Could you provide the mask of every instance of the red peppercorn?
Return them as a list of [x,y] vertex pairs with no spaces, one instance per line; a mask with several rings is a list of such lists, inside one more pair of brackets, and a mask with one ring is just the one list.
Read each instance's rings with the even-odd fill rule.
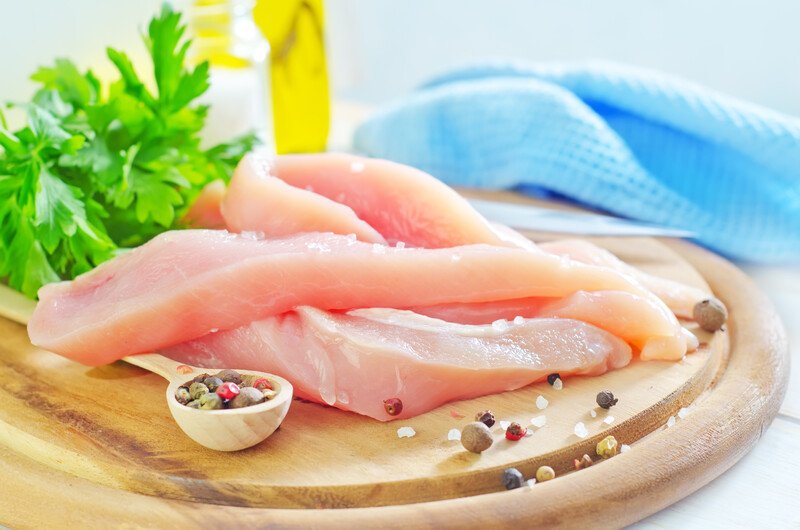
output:
[[252,387],[262,391],[265,390],[273,390],[273,387],[269,381],[265,378],[258,378],[253,382]]
[[507,429],[505,435],[507,439],[513,441],[517,441],[524,437],[527,432],[527,428],[523,427],[518,423],[512,422]]
[[395,416],[401,413],[403,409],[403,405],[401,400],[397,398],[391,398],[383,401],[384,407],[387,413],[391,416]]
[[232,382],[225,382],[216,389],[216,394],[223,399],[228,400],[232,399],[237,396],[240,392],[239,386]]

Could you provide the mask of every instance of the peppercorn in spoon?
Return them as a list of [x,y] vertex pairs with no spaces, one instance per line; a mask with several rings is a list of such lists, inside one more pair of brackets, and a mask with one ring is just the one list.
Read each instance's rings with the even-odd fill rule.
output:
[[[269,383],[270,399],[255,404],[240,403],[239,388],[235,381],[220,381],[221,385],[213,391],[200,382],[195,391],[202,390],[203,395],[219,400],[223,396],[233,404],[233,408],[196,408],[180,402],[176,396],[179,389],[200,375],[208,375],[204,369],[180,363],[158,354],[143,354],[125,357],[124,361],[158,374],[170,382],[166,391],[166,398],[171,413],[180,428],[194,441],[208,448],[221,451],[234,451],[244,449],[260,443],[274,432],[285,418],[292,400],[293,386],[283,378],[270,374],[247,370],[224,370],[239,376]],[[255,390],[252,386],[245,386],[240,391]],[[213,400],[209,399],[205,403],[212,404]],[[244,398],[246,393],[242,393],[240,397]]]
[[[124,361],[157,374],[171,382],[166,391],[167,404],[178,426],[194,441],[208,448],[221,451],[235,451],[250,447],[264,440],[274,432],[285,418],[292,400],[293,388],[288,381],[275,375],[247,370],[237,370],[243,376],[266,380],[271,388],[270,398],[260,403],[248,406],[215,410],[204,410],[190,407],[179,402],[176,396],[177,389],[204,372],[204,369],[183,364],[158,354],[153,353],[124,357]],[[0,284],[0,316],[26,325],[35,307],[36,302],[5,286]]]

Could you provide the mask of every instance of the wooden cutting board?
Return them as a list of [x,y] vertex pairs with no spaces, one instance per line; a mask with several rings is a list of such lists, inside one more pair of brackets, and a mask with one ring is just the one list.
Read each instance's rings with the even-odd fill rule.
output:
[[[110,527],[124,521],[135,525],[164,526],[193,523],[217,526],[232,524],[357,528],[361,526],[454,528],[540,524],[550,526],[620,526],[638,520],[691,493],[730,467],[754,444],[777,412],[788,380],[787,347],[782,327],[768,301],[740,271],[724,260],[687,243],[638,238],[592,239],[642,270],[713,290],[727,304],[731,316],[725,331],[711,335],[696,329],[702,348],[679,362],[633,362],[629,367],[599,377],[566,379],[562,391],[542,383],[512,392],[449,404],[417,418],[385,423],[311,403],[295,401],[281,429],[261,445],[236,453],[217,453],[194,444],[174,424],[164,401],[164,380],[124,363],[89,369],[32,346],[21,324],[31,305],[17,297],[0,297],[6,319],[0,319],[0,472],[6,478],[0,494],[0,522],[18,528],[63,525],[68,512],[70,526]],[[493,409],[498,419],[529,424],[532,418],[545,415],[547,424],[519,442],[506,441],[496,425],[494,446],[480,456],[465,452],[458,441],[447,441],[448,430],[466,425],[477,411]],[[611,433],[631,450],[581,471],[573,471],[572,459],[594,453],[595,443]],[[555,468],[557,480],[505,492],[500,480],[504,468],[516,467],[530,478],[541,464]],[[609,411],[595,408],[594,397],[602,389],[612,390],[621,401]],[[412,438],[398,438],[397,428],[410,425],[418,433]],[[576,422],[583,422],[590,434],[582,439],[573,434]],[[541,394],[549,404],[540,410],[535,401]],[[665,426],[672,415],[678,419],[672,427]]]

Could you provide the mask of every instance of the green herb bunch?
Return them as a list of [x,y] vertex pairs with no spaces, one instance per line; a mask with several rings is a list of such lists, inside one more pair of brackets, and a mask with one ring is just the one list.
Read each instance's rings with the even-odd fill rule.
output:
[[121,76],[104,91],[93,72],[80,73],[73,62],[59,58],[52,67],[41,67],[31,78],[41,84],[31,102],[19,105],[27,114],[27,126],[15,132],[9,131],[5,118],[0,111],[0,279],[32,298],[43,284],[73,278],[112,257],[125,248],[139,245],[165,230],[179,227],[181,218],[203,186],[216,179],[228,180],[238,160],[256,143],[253,134],[205,150],[200,147],[200,134],[208,108],[193,102],[210,87],[207,62],[190,69],[185,64],[189,43],[179,14],[166,5],[149,24],[144,40],[152,60],[155,92],[147,88],[125,53],[109,48],[107,54]]

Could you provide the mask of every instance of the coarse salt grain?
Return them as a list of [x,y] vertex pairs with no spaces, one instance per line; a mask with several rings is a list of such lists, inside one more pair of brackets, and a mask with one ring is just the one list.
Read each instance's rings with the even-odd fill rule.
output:
[[526,429],[524,437],[529,437],[533,435],[533,434],[532,430],[528,429]]
[[354,242],[357,241],[357,237],[356,234],[352,233],[345,235],[346,239],[350,242]]
[[606,416],[603,421],[605,424],[609,424],[609,425],[615,421],[615,420],[614,416]]
[[630,450],[631,448],[630,446],[625,444],[621,444],[620,449],[620,453],[624,453]]
[[547,420],[545,415],[541,415],[536,417],[535,417],[530,420],[531,425],[537,428],[541,428],[545,425]]
[[558,378],[554,381],[553,388],[556,390],[562,390],[563,388],[563,381],[559,378]]
[[412,427],[404,426],[405,427],[401,427],[397,430],[397,434],[399,438],[409,438],[415,436],[416,432]]
[[384,254],[386,251],[386,246],[378,243],[374,243],[372,247],[372,252],[375,253],[380,254]]
[[679,418],[683,419],[684,418],[687,416],[689,411],[688,408],[681,408],[678,412],[677,414]]
[[591,410],[590,412],[590,416],[593,418],[596,418],[597,416],[597,412],[595,410]]
[[549,402],[548,401],[544,396],[540,395],[539,395],[536,400],[536,405],[539,410],[543,410],[547,407]]
[[495,330],[500,331],[506,331],[508,328],[508,322],[504,319],[500,319],[493,322],[492,321],[492,326]]
[[461,438],[461,431],[458,431],[460,430],[454,428],[448,431],[448,435],[447,437],[448,441],[459,441]]
[[583,422],[577,422],[574,428],[574,433],[577,437],[582,438],[586,438],[584,437],[588,436],[588,431],[586,427]]
[[528,479],[525,483],[528,488],[533,488],[533,487],[536,483],[536,479],[534,478]]
[[499,421],[499,423],[502,430],[506,431],[512,422],[503,420]]
[[517,315],[513,320],[514,324],[519,325],[525,324],[524,323],[525,319],[521,316]]
[[673,427],[674,426],[676,422],[676,418],[674,416],[670,416],[668,420],[667,419],[666,427],[669,428]]
[[402,241],[398,241],[396,244],[396,248],[402,249],[405,248],[405,243]]

